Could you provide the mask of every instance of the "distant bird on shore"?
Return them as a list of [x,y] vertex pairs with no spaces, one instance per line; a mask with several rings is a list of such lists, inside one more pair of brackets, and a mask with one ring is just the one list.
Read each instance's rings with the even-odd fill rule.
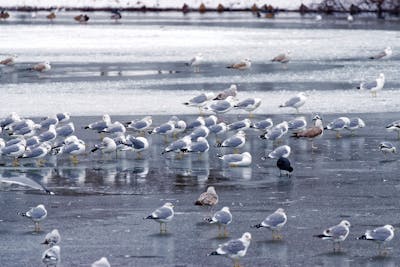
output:
[[5,10],[1,10],[0,13],[0,20],[5,20],[9,18],[10,16],[10,14]]
[[251,66],[251,60],[247,58],[244,59],[238,63],[235,63],[228,66],[226,67],[228,68],[240,70],[245,70],[250,68]]
[[382,73],[380,73],[378,77],[375,81],[369,82],[361,82],[357,89],[364,90],[369,90],[375,98],[377,96],[377,92],[383,89],[385,82],[385,75]]
[[188,62],[184,64],[187,66],[189,66],[194,68],[194,72],[196,73],[200,72],[200,65],[203,63],[204,59],[202,53],[199,53]]
[[84,14],[81,14],[76,16],[75,15],[74,20],[80,23],[86,23],[90,19],[88,15]]
[[273,62],[277,62],[285,64],[289,62],[290,60],[291,51],[288,50],[286,53],[282,53],[278,55],[271,60]]
[[237,93],[237,85],[233,84],[231,84],[230,87],[218,93],[217,94],[215,98],[212,100],[225,100],[228,96],[236,97]]
[[30,219],[34,222],[35,226],[35,232],[39,232],[40,231],[40,227],[39,223],[47,217],[47,211],[44,205],[42,204],[41,204],[36,207],[31,208],[31,209],[26,212],[22,212],[18,213],[20,215],[24,217],[26,217]]
[[47,267],[53,266],[57,266],[61,259],[60,258],[60,247],[57,245],[54,246],[49,248],[42,254],[42,261],[46,266]]
[[[331,227],[325,230],[324,230],[323,234],[317,235],[314,236],[317,237],[323,240],[329,240],[333,242],[333,250],[334,252],[342,250],[341,249],[340,243],[346,240],[346,239],[349,234],[349,227],[352,225],[346,220],[342,220],[339,224]],[[336,249],[336,243],[338,247]]]
[[46,14],[46,18],[50,20],[51,21],[53,21],[56,17],[56,12],[55,11],[51,11],[47,16]]
[[[167,231],[166,223],[170,222],[173,219],[174,215],[174,209],[173,211],[174,206],[172,203],[168,202],[163,205],[163,206],[158,208],[150,215],[144,218],[145,219],[151,219],[156,221],[160,223],[160,233],[166,233]],[[163,227],[164,224],[164,229]]]
[[382,59],[391,57],[391,56],[393,52],[391,47],[390,46],[383,49],[385,50],[377,54],[370,57],[368,58],[371,59]]
[[293,167],[292,167],[290,162],[287,158],[283,157],[280,157],[277,161],[277,163],[276,164],[280,171],[280,176],[282,175],[282,171],[286,171],[288,176],[290,177],[290,173],[293,172]]
[[313,119],[314,123],[314,126],[306,129],[302,131],[294,133],[292,136],[293,137],[299,138],[303,137],[304,138],[308,138],[312,140],[312,149],[317,149],[317,148],[313,143],[314,138],[320,137],[323,135],[324,129],[321,118],[319,115],[315,115]]
[[251,227],[256,228],[267,228],[271,230],[272,232],[272,239],[275,240],[281,240],[282,236],[280,232],[280,229],[286,224],[287,220],[287,216],[283,208],[279,208],[273,213],[268,216],[260,223]]
[[399,141],[400,139],[400,120],[396,120],[398,121],[395,121],[391,123],[386,126],[387,131],[392,132],[397,132]]
[[349,14],[346,19],[347,19],[348,22],[353,22],[354,21],[354,17],[350,14]]
[[110,16],[110,19],[114,20],[116,22],[122,18],[122,14],[117,10],[113,10],[111,13],[113,14]]
[[280,108],[287,107],[291,107],[296,109],[297,113],[299,113],[299,108],[304,105],[307,98],[307,94],[305,92],[301,92],[296,95],[296,96],[291,98],[284,103],[279,106]]
[[92,263],[91,267],[111,267],[111,266],[107,258],[106,257],[102,257],[102,258]]
[[[379,254],[382,255],[386,255],[387,253],[386,248],[385,250],[384,244],[392,240],[394,236],[394,227],[391,225],[386,225],[384,226],[375,228],[374,230],[367,230],[364,235],[361,236],[357,239],[361,240],[365,240],[372,241],[378,243]],[[383,249],[381,250],[382,245],[383,245]]]
[[228,242],[219,245],[218,249],[208,254],[208,256],[218,255],[222,255],[227,257],[233,260],[234,264],[234,267],[240,267],[239,260],[239,258],[244,257],[246,254],[252,238],[251,233],[247,232],[243,234],[241,238],[233,240],[231,240]]
[[50,247],[54,247],[52,246],[57,245],[61,242],[61,237],[59,232],[58,229],[53,229],[52,231],[46,234],[44,241],[42,244],[47,245]]
[[322,16],[318,14],[315,16],[315,21],[321,21],[322,20]]
[[44,61],[46,62],[41,62],[36,64],[32,66],[29,70],[40,72],[46,72],[50,70],[51,70],[51,65],[49,61]]
[[385,159],[387,158],[387,154],[390,153],[397,153],[396,147],[391,143],[389,142],[381,142],[379,145],[380,152],[381,151],[384,155]]
[[9,56],[5,58],[0,60],[0,65],[11,66],[15,64],[15,61],[17,57],[17,55],[9,55]]

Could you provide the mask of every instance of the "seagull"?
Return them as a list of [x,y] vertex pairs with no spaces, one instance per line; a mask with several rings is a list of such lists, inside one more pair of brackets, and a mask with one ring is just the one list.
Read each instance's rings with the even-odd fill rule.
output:
[[[275,239],[280,240],[282,239],[282,235],[280,233],[280,229],[286,224],[287,220],[287,216],[285,213],[283,208],[278,208],[275,212],[271,214],[267,217],[260,223],[256,225],[252,226],[252,227],[256,228],[260,228],[264,227],[270,229],[272,232],[272,239],[275,240]],[[276,231],[279,233],[275,234],[275,232]]]
[[59,123],[63,123],[69,121],[70,119],[71,114],[68,112],[59,112],[61,113],[57,113],[56,115],[59,122]]
[[208,254],[208,256],[215,255],[222,255],[231,258],[234,262],[234,267],[240,267],[239,260],[240,257],[244,257],[250,244],[251,238],[251,233],[247,232],[243,234],[241,238],[229,241],[229,242],[219,245],[218,249]]
[[371,91],[372,94],[375,98],[377,95],[377,91],[379,91],[383,89],[385,82],[385,75],[382,73],[380,73],[378,78],[374,81],[370,82],[361,82],[357,89],[363,90],[367,90]]
[[381,252],[381,246],[387,242],[391,241],[393,239],[394,235],[394,227],[391,225],[386,225],[381,227],[376,228],[373,230],[367,230],[364,235],[363,235],[357,239],[362,240],[368,240],[373,241],[378,243],[379,247],[379,254],[382,255],[386,255],[387,253],[385,250],[385,246]]
[[39,232],[40,231],[40,227],[39,223],[47,217],[47,210],[46,210],[44,205],[42,204],[41,204],[36,207],[32,208],[26,212],[18,213],[20,215],[24,217],[26,217],[30,219],[34,222],[35,226],[35,232]]
[[56,139],[57,135],[56,128],[55,130],[55,125],[50,125],[48,131],[46,131],[42,133],[38,136],[41,143],[42,142],[50,142]]
[[112,16],[111,14],[110,19],[115,20],[115,22],[116,22],[122,18],[122,14],[117,10],[113,10],[112,12]]
[[249,116],[252,117],[252,113],[251,112],[258,108],[261,104],[261,99],[259,98],[248,98],[246,99],[241,101],[234,105],[235,108],[242,109],[248,112],[249,112]]
[[56,17],[56,12],[52,11],[47,15],[46,14],[46,18],[50,20],[51,21],[53,21]]
[[[152,219],[160,223],[160,233],[166,233],[167,229],[166,228],[166,223],[171,221],[173,219],[174,215],[174,209],[173,211],[174,206],[172,203],[168,202],[161,207],[156,209],[152,214],[145,218],[143,219]],[[162,225],[164,224],[165,225],[164,230],[162,226]]]
[[126,138],[126,145],[127,145],[133,149],[133,151],[137,153],[137,158],[140,159],[141,159],[141,152],[146,150],[149,148],[149,144],[148,140],[144,137],[136,137],[129,135]]
[[278,62],[284,64],[288,63],[290,60],[291,51],[288,50],[286,53],[282,53],[278,55],[271,60],[273,62]]
[[279,140],[281,138],[288,132],[288,122],[284,121],[274,126],[272,129],[261,135],[260,136],[261,139],[267,139],[273,141]]
[[291,152],[291,147],[287,145],[283,145],[278,147],[267,155],[269,156],[267,157],[272,158],[279,159],[281,157],[288,158]]
[[209,144],[206,138],[204,137],[198,137],[196,141],[197,142],[192,142],[187,148],[181,149],[182,152],[197,153],[203,153],[208,152],[209,148],[210,148]]
[[48,129],[50,125],[54,125],[57,126],[59,122],[58,118],[55,114],[54,116],[49,116],[40,121],[40,123],[39,123],[42,129]]
[[53,266],[57,266],[57,265],[60,261],[60,247],[57,245],[54,246],[49,248],[45,251],[44,252],[42,256],[42,262],[47,266],[45,267]]
[[209,223],[212,224],[217,224],[218,226],[218,236],[220,236],[221,227],[222,225],[224,229],[223,236],[226,237],[227,235],[226,226],[230,224],[232,221],[232,215],[230,211],[229,207],[225,206],[220,210],[215,213],[214,214],[211,218],[205,218],[204,220]]
[[1,148],[1,154],[5,156],[14,158],[13,165],[14,166],[18,166],[19,164],[18,158],[22,156],[25,152],[26,149],[25,144],[26,146],[26,142],[23,138],[20,142],[9,145],[6,143],[5,147]]
[[101,150],[102,153],[109,153],[116,152],[117,146],[114,140],[108,137],[104,137],[101,143],[102,144],[96,144],[92,150],[90,151],[93,152],[94,152],[98,150]]
[[188,101],[183,103],[184,105],[189,106],[198,107],[199,109],[200,115],[201,113],[201,108],[204,106],[215,97],[214,93],[210,92],[206,92],[208,93],[203,93],[192,98]]
[[111,125],[111,119],[109,115],[108,114],[104,114],[106,115],[103,115],[102,120],[91,123],[90,124],[85,126],[84,129],[89,129],[94,130],[100,133],[102,131]]
[[354,20],[354,18],[350,13],[347,17],[347,21],[349,22],[353,22]]
[[125,125],[127,128],[127,130],[131,130],[135,131],[142,132],[146,131],[152,124],[153,123],[152,116],[147,116],[139,120],[135,120],[125,123]]
[[216,135],[221,135],[227,132],[227,127],[226,123],[222,122],[220,123],[219,123],[210,127],[209,130],[210,128],[210,133],[214,133]]
[[164,149],[162,153],[163,154],[171,152],[181,152],[181,150],[186,148],[189,147],[192,141],[191,142],[191,137],[188,135],[187,135],[173,142]]
[[62,154],[66,154],[71,155],[71,160],[74,164],[78,164],[78,160],[77,155],[82,155],[86,153],[86,145],[84,141],[79,139],[75,136],[71,136],[64,140],[64,144],[60,148],[56,148],[56,155]]
[[243,131],[249,128],[252,124],[250,120],[246,118],[246,119],[239,121],[234,122],[228,125],[227,124],[228,130],[232,131],[237,131],[241,130]]
[[65,125],[61,126],[57,128],[56,127],[56,131],[57,137],[67,137],[72,135],[75,131],[75,127],[73,122],[70,122]]
[[284,103],[279,106],[280,108],[285,107],[291,107],[296,109],[297,113],[299,113],[299,108],[304,105],[307,98],[307,94],[303,92],[301,92],[297,94],[297,96],[291,98]]
[[251,60],[247,58],[246,58],[241,61],[242,62],[232,64],[232,65],[227,66],[227,68],[229,68],[241,70],[245,70],[250,68],[251,66]]
[[92,267],[111,267],[111,266],[107,258],[105,257],[103,257],[97,261],[93,262],[91,266]]
[[75,15],[74,20],[80,23],[85,23],[90,20],[89,16],[88,16],[85,14],[81,14],[76,16]]
[[366,125],[364,121],[361,118],[357,117],[353,117],[355,118],[350,118],[350,122],[346,129],[350,131],[352,135],[354,135],[354,131],[360,128],[364,128]]
[[321,21],[322,20],[322,16],[318,14],[318,15],[315,16],[315,20],[317,21]]
[[152,134],[158,134],[165,135],[165,136],[173,134],[173,133],[175,129],[175,122],[170,120],[170,121],[167,122],[153,129]]
[[277,160],[277,164],[276,164],[280,171],[280,177],[282,172],[282,171],[286,171],[288,176],[290,176],[290,174],[293,170],[293,168],[290,163],[290,162],[287,158],[283,157],[281,157]]
[[10,16],[10,15],[7,11],[3,10],[1,10],[0,15],[0,20],[5,20],[9,18]]
[[21,117],[15,112],[11,112],[7,117],[3,118],[0,122],[0,127],[3,128],[4,128],[13,123],[21,120]]
[[227,147],[234,148],[235,154],[239,153],[238,152],[238,149],[244,146],[246,141],[246,134],[244,131],[240,130],[234,135],[224,140],[222,143],[216,145],[219,147]]
[[304,116],[300,116],[302,117],[298,117],[288,122],[288,129],[295,132],[304,130],[307,126],[307,122]]
[[207,191],[202,193],[199,197],[195,203],[195,205],[202,206],[208,206],[212,207],[216,205],[217,204],[219,199],[214,187],[213,186],[209,186],[207,189]]
[[385,160],[387,156],[385,156],[389,153],[397,153],[396,148],[392,143],[388,142],[384,142],[380,143],[379,147],[380,151],[384,154],[385,158]]
[[386,126],[386,130],[391,132],[394,131],[398,133],[398,139],[400,139],[400,120],[396,120],[398,121],[395,121],[391,123]]
[[336,138],[341,138],[340,131],[347,128],[350,124],[350,119],[347,117],[340,117],[327,124],[327,126],[323,129],[326,130],[331,130],[336,132]]
[[218,93],[214,99],[212,100],[224,100],[229,96],[236,97],[237,93],[237,85],[233,84],[231,84],[229,88],[222,91]]
[[193,129],[200,126],[204,126],[205,125],[205,121],[204,117],[200,116],[195,119],[195,120],[188,123],[186,128],[189,129]]
[[321,117],[318,115],[316,115],[313,119],[315,122],[314,126],[293,134],[292,137],[294,137],[298,138],[303,137],[308,138],[312,140],[312,149],[316,149],[318,148],[314,146],[313,141],[314,138],[321,137],[323,134],[324,128],[323,126]]
[[218,156],[223,162],[231,167],[249,167],[247,166],[251,165],[252,159],[252,157],[250,153],[249,152],[245,152],[241,154],[234,154],[220,155]]
[[5,58],[0,60],[0,65],[10,66],[14,65],[17,57],[16,55],[11,55]]
[[218,119],[215,115],[212,115],[208,116],[208,117],[204,119],[204,123],[205,123],[204,125],[210,129],[210,127],[211,127],[217,124]]
[[51,70],[51,66],[49,61],[44,61],[46,62],[41,62],[34,65],[30,68],[30,70],[40,72],[46,72]]
[[336,244],[338,244],[338,246],[337,250],[340,251],[340,243],[344,241],[347,237],[349,233],[349,227],[352,225],[346,220],[342,220],[339,224],[331,227],[325,230],[324,230],[323,234],[317,235],[314,236],[320,238],[323,240],[329,240],[333,242],[333,250],[335,253],[336,249]]
[[58,229],[55,229],[50,232],[46,234],[44,242],[42,244],[50,246],[48,247],[53,247],[54,245],[58,245],[61,241],[61,237],[59,232]]
[[192,133],[191,132],[189,136],[191,137],[192,141],[197,140],[197,138],[202,137],[207,138],[209,134],[210,130],[205,126],[200,126],[196,128],[195,128]]
[[213,101],[208,105],[204,107],[205,110],[209,110],[217,114],[220,114],[225,113],[229,111],[233,108],[235,100],[234,97],[230,96],[223,100],[215,100]]
[[47,142],[45,142],[32,149],[29,149],[25,150],[24,154],[19,157],[22,158],[27,158],[38,159],[37,165],[39,166],[43,166],[44,162],[43,158],[47,155],[48,155],[52,148],[50,144]]
[[257,129],[265,132],[266,131],[267,131],[273,127],[273,122],[271,118],[267,118],[265,119],[254,123],[249,127],[252,128]]
[[203,55],[200,53],[199,53],[188,62],[184,64],[187,66],[189,66],[194,68],[194,72],[196,73],[200,72],[200,66],[203,62]]
[[371,59],[379,59],[388,58],[392,55],[392,51],[393,52],[391,47],[390,46],[383,49],[385,50],[373,56],[369,57]]

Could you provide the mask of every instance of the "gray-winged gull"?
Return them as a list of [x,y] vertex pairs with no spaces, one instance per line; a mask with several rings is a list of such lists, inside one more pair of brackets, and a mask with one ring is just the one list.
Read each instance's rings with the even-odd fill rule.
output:
[[258,228],[262,228],[262,227],[270,229],[272,232],[272,238],[273,240],[278,239],[278,240],[282,239],[282,236],[280,232],[280,229],[286,224],[287,220],[287,216],[283,208],[278,208],[275,212],[266,217],[262,222],[258,224],[253,226],[253,227]]

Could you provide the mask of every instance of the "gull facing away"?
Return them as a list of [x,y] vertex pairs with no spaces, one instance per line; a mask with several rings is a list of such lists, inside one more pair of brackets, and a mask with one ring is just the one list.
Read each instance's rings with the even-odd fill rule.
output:
[[207,189],[207,191],[202,193],[197,200],[196,199],[195,205],[202,206],[208,206],[212,207],[216,205],[218,202],[219,198],[213,186],[209,186]]
[[269,158],[273,158],[277,159],[281,157],[288,158],[291,152],[291,147],[287,145],[283,145],[278,147],[267,155]]
[[98,150],[99,150],[103,153],[109,153],[116,152],[117,146],[114,140],[108,137],[104,137],[101,143],[99,144],[95,144],[93,149],[91,151],[92,153]]
[[149,148],[149,144],[148,140],[144,137],[138,136],[140,137],[136,137],[129,135],[126,137],[126,141],[125,145],[129,146],[133,151],[137,153],[137,159],[141,159],[142,156],[141,153]]
[[[166,233],[167,231],[166,223],[170,222],[173,218],[174,216],[174,212],[173,208],[174,208],[173,204],[169,202],[168,202],[163,205],[163,206],[158,208],[150,215],[144,218],[145,219],[151,219],[156,221],[160,223],[160,233]],[[164,224],[164,229],[163,227]]]
[[0,60],[0,65],[11,66],[15,64],[15,61],[17,57],[16,55],[11,55],[5,58]]
[[252,161],[252,157],[250,153],[249,152],[245,152],[241,154],[235,154],[219,155],[218,157],[226,164],[231,167],[247,167],[251,165]]
[[192,153],[198,153],[200,154],[199,159],[201,155],[200,153],[207,153],[210,147],[208,142],[206,138],[204,137],[198,137],[196,141],[197,142],[193,142],[186,148],[182,149],[182,152],[187,153],[187,152]]
[[259,136],[261,139],[265,139],[273,141],[279,140],[281,138],[288,132],[288,122],[284,121],[276,125],[271,129]]
[[287,216],[283,208],[278,208],[275,212],[271,214],[267,217],[260,223],[256,225],[255,225],[251,227],[258,228],[262,228],[262,227],[270,229],[272,232],[272,239],[275,240],[281,240],[282,236],[280,232],[280,229],[286,224],[287,220]]
[[364,90],[369,90],[375,98],[377,96],[377,92],[383,89],[385,82],[385,75],[382,73],[380,73],[378,77],[375,81],[369,82],[361,82],[357,89]]
[[40,231],[40,227],[39,223],[47,217],[47,210],[46,210],[44,205],[42,204],[41,204],[36,207],[31,208],[31,209],[26,212],[19,212],[18,214],[24,217],[26,217],[30,219],[34,222],[35,226],[35,232],[39,232]]
[[240,70],[245,70],[250,68],[251,66],[251,60],[247,58],[246,58],[241,61],[242,62],[232,64],[232,65],[227,66],[227,68],[235,69]]
[[364,121],[361,118],[357,117],[353,117],[355,118],[350,118],[350,122],[346,129],[350,131],[353,136],[355,134],[355,130],[362,128],[364,128],[366,125]]
[[216,145],[219,147],[227,147],[232,148],[234,149],[234,153],[236,154],[238,153],[238,149],[244,146],[246,141],[246,134],[244,131],[240,130],[234,135],[226,139],[221,143]]
[[200,66],[203,62],[204,59],[202,54],[200,53],[199,53],[188,62],[184,64],[187,66],[189,66],[194,68],[194,72],[196,73],[200,72]]
[[34,65],[30,68],[30,70],[40,72],[47,72],[51,70],[51,66],[49,61],[44,61],[46,62],[41,62]]
[[210,127],[211,127],[217,124],[218,120],[218,119],[215,115],[211,115],[209,116],[204,119],[204,123],[205,123],[204,125],[210,129]]
[[181,152],[181,150],[186,148],[189,147],[192,141],[191,142],[191,137],[187,135],[182,138],[175,141],[170,144],[163,150],[161,154],[163,154],[171,152],[177,152],[177,153]]
[[[349,227],[352,225],[346,220],[342,220],[339,224],[331,227],[325,230],[324,230],[323,234],[317,235],[314,236],[320,238],[323,240],[329,240],[333,242],[333,250],[334,252],[339,251],[341,250],[340,243],[344,241],[347,237],[349,233]],[[336,243],[338,247],[337,249],[336,247]]]
[[46,266],[47,267],[53,266],[57,266],[61,259],[60,258],[60,247],[57,245],[54,246],[49,248],[42,254],[42,261]]
[[294,132],[301,131],[307,128],[307,122],[304,116],[300,116],[288,122],[288,129]]
[[301,92],[296,95],[296,96],[291,98],[284,103],[279,106],[280,108],[285,107],[291,107],[296,109],[297,113],[299,113],[299,108],[304,105],[307,98],[307,94],[305,92]]
[[323,129],[326,130],[331,130],[336,132],[336,138],[341,138],[340,131],[347,128],[350,124],[350,119],[347,117],[340,117],[327,124],[327,126]]
[[204,220],[209,223],[212,224],[217,224],[218,226],[218,235],[220,238],[221,234],[221,226],[224,228],[222,237],[223,235],[225,238],[228,234],[226,228],[232,221],[232,215],[229,208],[225,206],[220,210],[215,213],[214,214],[212,217],[205,218]]
[[219,246],[216,250],[208,254],[208,256],[217,255],[222,255],[227,257],[233,260],[234,264],[234,267],[240,267],[239,260],[239,258],[244,257],[250,244],[250,242],[252,238],[250,233],[248,232],[247,232],[243,234],[241,238],[233,240],[230,240],[230,241],[220,245]]
[[234,106],[235,108],[242,109],[248,112],[249,112],[249,116],[250,118],[253,116],[252,113],[254,110],[258,108],[261,104],[261,99],[259,98],[247,98],[247,99],[240,101],[236,104]]
[[386,130],[390,132],[397,132],[399,141],[400,139],[400,120],[396,120],[398,121],[395,121],[391,123],[386,126]]
[[379,145],[380,152],[381,151],[384,155],[385,159],[387,158],[387,154],[390,153],[397,153],[396,147],[391,143],[389,142],[381,142]]
[[44,240],[45,241],[40,244],[48,245],[49,247],[53,247],[54,245],[58,245],[61,241],[61,237],[59,232],[58,229],[53,229],[51,232],[47,233]]
[[218,93],[216,97],[212,100],[224,100],[229,96],[236,97],[237,93],[237,85],[233,84],[231,84],[230,87]]
[[[382,255],[386,255],[387,253],[384,244],[392,240],[394,236],[394,227],[391,225],[387,225],[380,227],[376,228],[373,230],[367,230],[364,235],[363,235],[357,239],[362,240],[367,240],[376,242],[378,245],[379,254]],[[383,250],[380,249],[383,244]]]
[[263,131],[267,131],[273,127],[273,122],[271,118],[267,118],[265,119],[254,123],[249,127],[252,128],[257,129]]
[[102,257],[102,258],[92,263],[91,267],[111,267],[111,266],[107,258],[106,257]]
[[290,162],[287,158],[283,157],[280,157],[277,161],[277,163],[276,164],[280,171],[280,176],[282,175],[282,171],[286,171],[288,176],[290,177],[290,173],[293,172],[293,167],[292,167]]
[[317,115],[313,118],[314,122],[314,126],[293,134],[292,137],[300,138],[302,137],[307,138],[312,140],[312,149],[316,149],[319,147],[314,146],[313,142],[314,138],[321,137],[323,134],[324,128],[323,126],[321,117],[318,115]]
[[373,56],[369,57],[371,59],[379,59],[388,58],[392,55],[392,51],[393,52],[391,47],[386,47],[383,51]]

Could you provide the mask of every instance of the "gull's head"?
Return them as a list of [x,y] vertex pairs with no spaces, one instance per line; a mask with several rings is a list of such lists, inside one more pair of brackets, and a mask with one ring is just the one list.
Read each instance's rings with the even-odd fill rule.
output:
[[109,144],[115,143],[115,141],[109,137],[104,137],[102,141],[104,141],[102,142],[108,145]]
[[385,77],[386,76],[382,73],[379,74],[379,79],[384,79]]
[[246,152],[242,153],[242,155],[243,157],[251,160],[252,158],[251,154],[249,152]]
[[231,84],[229,88],[229,90],[236,91],[237,91],[237,85],[235,84]]
[[299,92],[297,96],[302,97],[308,97],[309,95],[305,92],[300,92],[300,94]]
[[287,56],[291,55],[292,51],[291,53],[291,50],[287,50],[286,54]]
[[394,231],[395,231],[395,228],[391,225],[386,225],[383,227],[389,230]]
[[278,213],[284,213],[284,209],[283,208],[279,208],[275,211]]
[[178,117],[174,115],[175,116],[172,116],[169,120],[169,122],[171,122],[175,123],[179,121],[179,118]]
[[384,51],[387,55],[391,55],[392,53],[392,49],[389,45],[388,47],[386,47]]
[[45,206],[43,204],[39,204],[37,207],[37,208],[44,209],[45,209]]
[[102,118],[103,121],[107,122],[111,122],[111,119],[109,115],[108,114],[104,114]]
[[340,223],[340,225],[344,226],[349,227],[351,226],[350,222],[346,220],[342,220]]
[[171,209],[175,207],[174,206],[172,203],[168,202],[164,204],[164,207],[171,208]]
[[239,130],[236,135],[244,137],[246,136],[246,134],[243,130]]
[[247,62],[251,63],[251,60],[249,58],[245,58],[244,61]]
[[247,232],[242,235],[242,239],[248,242],[250,242],[252,238],[251,234],[248,232]]
[[230,212],[230,211],[229,207],[226,206],[221,209],[221,210],[225,212]]
[[199,142],[208,142],[206,138],[202,136],[201,136],[199,137],[198,137],[196,141]]
[[214,186],[210,186],[207,188],[207,192],[209,193],[216,194],[216,192]]
[[314,116],[312,120],[314,121],[318,120],[321,120],[322,122],[322,119],[318,114]]

